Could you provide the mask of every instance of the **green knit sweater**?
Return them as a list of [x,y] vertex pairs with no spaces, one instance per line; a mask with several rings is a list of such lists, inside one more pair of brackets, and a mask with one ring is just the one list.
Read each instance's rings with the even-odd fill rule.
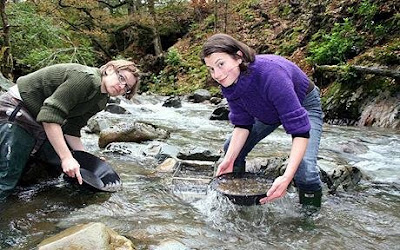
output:
[[46,67],[37,71],[22,77],[18,78],[17,83],[20,94],[23,101],[32,115],[39,122],[57,123],[61,125],[65,134],[81,137],[80,131],[83,126],[85,126],[89,118],[98,112],[104,109],[108,100],[108,95],[101,93],[101,73],[99,69],[77,64],[60,64]]

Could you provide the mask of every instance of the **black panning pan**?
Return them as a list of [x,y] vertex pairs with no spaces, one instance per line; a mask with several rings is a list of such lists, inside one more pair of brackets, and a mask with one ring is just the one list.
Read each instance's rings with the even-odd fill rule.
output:
[[[114,192],[122,189],[122,184],[121,180],[119,176],[108,163],[102,160],[96,156],[84,151],[72,151],[73,157],[77,160],[80,165],[80,171],[83,181],[83,185],[88,186],[91,190],[110,192]],[[76,181],[78,179],[72,178]]]
[[272,185],[273,181],[274,180],[264,175],[246,172],[244,173],[229,173],[214,177],[210,183],[210,187],[220,193],[224,195],[228,198],[234,203],[238,205],[248,206],[255,205],[260,205],[260,199],[261,199],[267,196],[266,194],[268,190]]

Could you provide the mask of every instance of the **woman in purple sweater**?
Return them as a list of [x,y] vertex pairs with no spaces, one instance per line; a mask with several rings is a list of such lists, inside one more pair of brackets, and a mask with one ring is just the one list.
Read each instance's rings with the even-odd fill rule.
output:
[[217,34],[210,37],[203,46],[201,58],[208,68],[212,78],[221,85],[222,91],[228,102],[230,110],[229,118],[231,123],[235,126],[231,137],[225,144],[225,157],[218,167],[217,175],[232,172],[245,172],[245,157],[258,142],[282,125],[287,133],[292,135],[292,146],[287,167],[283,175],[276,178],[272,186],[267,192],[267,197],[259,201],[263,203],[270,202],[285,195],[288,186],[293,178],[299,191],[300,203],[304,206],[320,207],[322,192],[321,182],[317,165],[317,157],[323,122],[319,90],[299,67],[285,58],[275,55],[255,55],[255,51],[243,43],[225,34]]

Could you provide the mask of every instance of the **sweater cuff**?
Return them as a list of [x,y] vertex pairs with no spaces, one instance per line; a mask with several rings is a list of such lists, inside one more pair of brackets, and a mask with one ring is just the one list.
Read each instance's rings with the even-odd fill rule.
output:
[[292,138],[298,137],[305,138],[310,138],[310,133],[308,132],[304,133],[298,134],[292,134]]
[[253,127],[253,125],[236,125],[233,127],[237,128],[235,127],[246,129],[250,131],[248,132],[251,132]]
[[308,132],[311,128],[308,115],[305,109],[301,108],[294,111],[284,115],[280,117],[280,118],[282,122],[283,126],[287,133],[292,134],[300,134]]
[[47,106],[43,106],[40,111],[36,119],[39,122],[56,123],[62,125],[64,122],[65,118],[65,113],[62,111],[58,109],[54,109]]

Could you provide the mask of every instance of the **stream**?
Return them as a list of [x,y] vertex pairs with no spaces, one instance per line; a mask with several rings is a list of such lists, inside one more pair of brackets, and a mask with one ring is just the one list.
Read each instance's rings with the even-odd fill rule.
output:
[[[400,249],[400,131],[396,130],[360,127],[347,127],[324,124],[318,164],[325,171],[330,172],[340,165],[357,167],[363,173],[363,178],[354,188],[347,190],[339,187],[335,194],[329,194],[325,187],[321,210],[317,215],[308,217],[301,214],[296,191],[289,191],[284,198],[262,206],[243,207],[235,205],[212,191],[197,194],[172,191],[171,175],[154,171],[158,163],[152,158],[135,153],[124,155],[106,152],[97,146],[98,135],[83,133],[83,141],[88,151],[96,155],[104,156],[119,174],[123,182],[123,190],[115,193],[96,193],[78,188],[64,181],[61,177],[18,189],[2,207],[0,222],[0,249],[34,249],[43,240],[65,229],[81,223],[101,222],[132,241],[138,249],[324,249]],[[198,104],[182,101],[182,108],[166,108],[161,105],[167,97],[139,96],[140,104],[122,103],[121,105],[133,114],[106,114],[126,122],[145,121],[169,130],[172,136],[163,142],[183,150],[198,147],[218,152],[232,128],[228,121],[208,120],[215,106],[211,104]],[[287,154],[290,149],[291,137],[280,128],[262,141],[248,157],[271,157]],[[351,152],[342,148],[351,142],[364,150]],[[137,147],[145,147],[147,143],[141,143]]]

